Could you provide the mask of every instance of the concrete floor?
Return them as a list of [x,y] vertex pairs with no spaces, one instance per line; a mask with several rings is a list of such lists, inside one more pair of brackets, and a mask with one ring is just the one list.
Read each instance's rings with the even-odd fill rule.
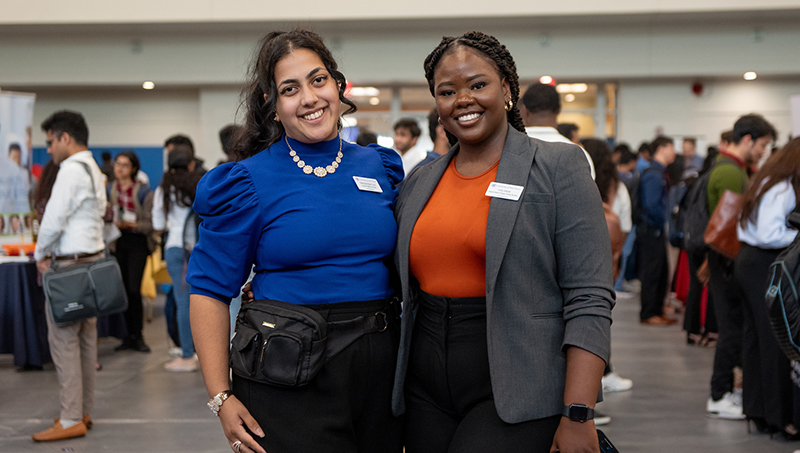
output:
[[[169,346],[164,320],[156,307],[155,319],[145,327],[145,336],[153,351],[149,354],[130,352],[114,353],[118,340],[100,341],[99,360],[104,367],[98,374],[95,411],[92,415],[96,426],[83,438],[51,443],[33,443],[30,435],[49,426],[58,415],[57,379],[52,363],[42,371],[17,372],[9,355],[0,355],[0,452],[74,452],[79,453],[110,452],[230,452],[217,420],[204,405],[207,399],[200,373],[169,373],[163,370]],[[679,326],[663,327],[641,326],[638,322],[639,298],[621,298],[614,312],[613,339],[613,362],[619,374],[634,380],[633,391],[608,395],[598,409],[612,417],[612,423],[602,428],[621,452],[661,452],[790,453],[800,448],[800,443],[790,443],[760,434],[747,434],[746,423],[709,419],[704,415],[714,350],[687,346],[684,333]]]

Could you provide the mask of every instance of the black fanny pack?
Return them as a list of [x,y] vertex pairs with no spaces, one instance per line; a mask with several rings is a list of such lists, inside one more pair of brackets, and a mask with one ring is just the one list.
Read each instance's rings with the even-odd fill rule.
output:
[[260,300],[243,305],[237,317],[235,335],[231,341],[230,366],[237,376],[267,384],[294,387],[308,384],[326,363],[364,335],[371,333],[384,331],[397,316],[399,309],[396,299],[390,299],[383,311],[343,321],[329,322],[317,311],[309,307],[271,300]]

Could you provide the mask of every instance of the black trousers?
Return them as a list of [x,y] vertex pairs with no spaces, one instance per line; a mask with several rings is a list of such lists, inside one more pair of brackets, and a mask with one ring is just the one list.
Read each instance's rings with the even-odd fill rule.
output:
[[726,392],[733,391],[733,367],[741,366],[743,325],[742,298],[741,291],[734,275],[734,262],[713,251],[708,251],[708,262],[710,275],[709,286],[709,292],[712,297],[717,320],[719,334],[715,354],[711,384],[711,397],[715,400],[722,398]]
[[746,415],[752,418],[764,418],[770,425],[782,427],[792,422],[793,396],[790,362],[779,346],[772,330],[765,301],[765,295],[768,284],[768,274],[769,266],[782,250],[766,250],[743,244],[735,263],[735,274],[744,295],[743,313],[744,312],[742,361],[743,367],[743,408]]
[[710,292],[708,294],[705,324],[701,326],[701,303],[703,290],[704,286],[699,280],[696,274],[705,259],[706,253],[704,249],[692,252],[687,252],[690,277],[690,286],[686,301],[684,324],[684,330],[691,334],[707,334],[711,333],[716,334],[718,331],[712,296]]
[[140,289],[144,271],[149,253],[146,235],[137,233],[123,232],[121,236],[116,242],[115,256],[119,264],[128,300],[128,308],[124,314],[129,337],[134,339],[141,338],[143,326],[143,303]]
[[406,387],[407,428],[405,437],[406,453],[508,453],[548,453],[561,417],[561,415],[510,425],[499,418],[494,402],[490,378],[486,334],[486,307],[484,298],[450,298],[434,296],[422,293],[413,335]]
[[656,229],[645,224],[637,225],[636,241],[638,273],[641,284],[641,308],[640,319],[645,320],[655,316],[663,315],[663,304],[667,292],[668,276],[667,240],[664,229]]
[[[232,392],[247,408],[265,433],[264,439],[251,434],[268,453],[400,453],[402,449],[402,419],[392,416],[391,399],[399,338],[399,323],[394,319],[386,331],[364,335],[329,362],[309,384],[299,387],[278,387],[249,380],[233,375]],[[329,321],[341,321],[381,311],[387,306],[385,301],[339,303],[321,306],[305,305],[318,310]]]

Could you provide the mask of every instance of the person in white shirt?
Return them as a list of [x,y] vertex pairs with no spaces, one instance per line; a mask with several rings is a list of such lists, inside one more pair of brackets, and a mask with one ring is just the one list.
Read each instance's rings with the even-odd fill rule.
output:
[[[40,272],[48,270],[53,256],[62,265],[104,258],[103,218],[106,208],[106,196],[103,184],[104,177],[87,146],[88,130],[82,114],[61,110],[42,122],[42,130],[46,133],[47,151],[60,167],[40,227],[34,255]],[[96,318],[85,319],[66,326],[56,326],[47,315],[49,347],[58,377],[60,388],[60,416],[53,426],[32,436],[34,441],[51,441],[83,436],[92,425],[90,414],[93,407],[97,353],[97,339]]]
[[771,328],[767,306],[764,299],[769,279],[769,266],[785,248],[791,244],[798,232],[787,225],[787,218],[797,206],[797,195],[800,191],[800,136],[789,142],[782,150],[771,156],[753,178],[744,193],[741,220],[737,227],[738,238],[743,244],[734,264],[734,276],[744,300],[742,363],[745,378],[742,391],[744,415],[755,422],[758,430],[782,431],[785,437],[792,439],[800,439],[797,429],[792,425],[792,412],[797,409],[794,404],[790,362],[781,349]]
[[[521,98],[520,111],[527,135],[533,138],[547,142],[572,143],[569,139],[560,134],[557,129],[557,118],[561,110],[560,99],[555,87],[539,83],[535,83],[529,87]],[[595,179],[595,169],[592,160],[586,151],[581,147],[589,164],[592,179]]]
[[415,120],[410,118],[402,118],[394,126],[394,148],[400,155],[402,159],[405,175],[407,175],[421,162],[426,158],[427,154],[425,150],[420,148],[416,148],[417,141],[421,134],[421,130]]
[[189,299],[190,287],[185,278],[185,269],[187,265],[189,253],[184,246],[184,228],[196,228],[196,225],[187,225],[187,219],[192,212],[191,206],[194,201],[197,184],[200,178],[194,171],[195,162],[192,148],[184,144],[178,144],[168,153],[168,170],[163,176],[161,184],[156,188],[152,210],[152,223],[156,232],[167,231],[167,237],[163,247],[167,270],[172,280],[173,290],[176,306],[178,332],[182,356],[176,358],[164,366],[167,371],[180,372],[198,370],[199,366],[196,356],[192,337],[189,313]]

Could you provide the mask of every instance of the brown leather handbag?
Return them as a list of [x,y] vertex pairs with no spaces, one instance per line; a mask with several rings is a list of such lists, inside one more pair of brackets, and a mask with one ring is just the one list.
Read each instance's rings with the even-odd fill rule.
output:
[[704,241],[710,248],[719,253],[732,260],[736,257],[741,247],[737,234],[737,225],[742,211],[743,201],[743,196],[727,189],[723,194],[710,219],[704,235]]

